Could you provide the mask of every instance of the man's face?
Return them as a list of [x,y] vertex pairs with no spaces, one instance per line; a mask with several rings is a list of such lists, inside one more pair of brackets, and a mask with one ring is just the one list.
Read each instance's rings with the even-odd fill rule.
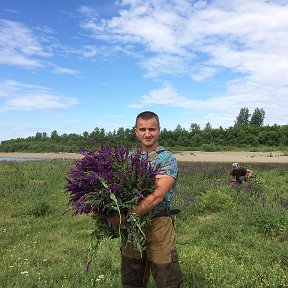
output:
[[140,142],[141,142],[143,150],[147,151],[148,152],[154,149],[158,146],[158,139],[160,132],[160,127],[159,127],[156,119],[152,118],[148,120],[146,120],[139,118],[137,121],[135,131],[137,137]]

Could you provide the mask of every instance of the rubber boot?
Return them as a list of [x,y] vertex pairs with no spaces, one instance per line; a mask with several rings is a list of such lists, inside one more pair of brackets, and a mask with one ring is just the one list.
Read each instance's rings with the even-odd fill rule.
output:
[[129,258],[122,255],[121,258],[121,271],[122,287],[125,288],[146,288],[149,278],[150,271],[150,267],[148,266],[148,262],[145,258],[137,259]]
[[158,288],[177,288],[184,287],[183,275],[182,274],[178,260],[178,255],[176,251],[173,251],[171,255],[172,261],[171,263],[155,263],[151,262],[150,265],[152,274],[157,287]]

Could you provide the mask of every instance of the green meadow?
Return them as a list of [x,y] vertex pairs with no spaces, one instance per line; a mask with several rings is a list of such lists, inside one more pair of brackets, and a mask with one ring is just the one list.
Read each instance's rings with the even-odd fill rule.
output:
[[[182,210],[175,220],[178,250],[187,287],[228,287],[288,287],[288,165],[268,165],[252,164],[257,177],[241,185],[230,185],[229,177],[230,164],[179,162],[180,169],[177,193],[174,206]],[[90,234],[93,228],[93,221],[89,215],[74,216],[69,209],[68,202],[69,196],[65,193],[66,175],[73,162],[53,160],[55,161],[0,162],[0,244],[1,252],[0,287],[6,288],[59,287],[77,288],[82,287],[120,287],[120,262],[119,239],[104,239],[93,256],[90,272],[86,273],[85,268],[90,240]],[[150,287],[155,287],[151,278]]]

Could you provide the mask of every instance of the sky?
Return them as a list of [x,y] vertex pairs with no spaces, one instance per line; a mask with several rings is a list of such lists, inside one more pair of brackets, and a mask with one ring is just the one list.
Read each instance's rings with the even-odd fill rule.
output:
[[233,126],[241,108],[248,108],[251,115],[256,108],[264,108],[265,114],[264,125],[286,125],[288,121],[288,0],[211,0],[207,1],[177,0],[48,0],[0,0],[0,141],[33,136],[38,132],[46,132],[49,136],[55,129],[59,135],[72,133],[81,134],[86,131],[90,133],[96,128],[104,128],[106,132],[134,126],[136,116],[143,111],[153,111],[159,115],[162,129],[174,130],[178,125],[188,130],[193,122],[202,128],[208,123],[214,128]]

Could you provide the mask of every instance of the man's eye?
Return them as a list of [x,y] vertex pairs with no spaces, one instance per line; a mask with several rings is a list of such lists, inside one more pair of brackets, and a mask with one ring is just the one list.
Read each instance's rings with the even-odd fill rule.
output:
[[154,132],[157,130],[154,128],[150,128],[146,129],[144,128],[140,128],[139,131],[141,132],[145,132],[147,130],[150,132]]

